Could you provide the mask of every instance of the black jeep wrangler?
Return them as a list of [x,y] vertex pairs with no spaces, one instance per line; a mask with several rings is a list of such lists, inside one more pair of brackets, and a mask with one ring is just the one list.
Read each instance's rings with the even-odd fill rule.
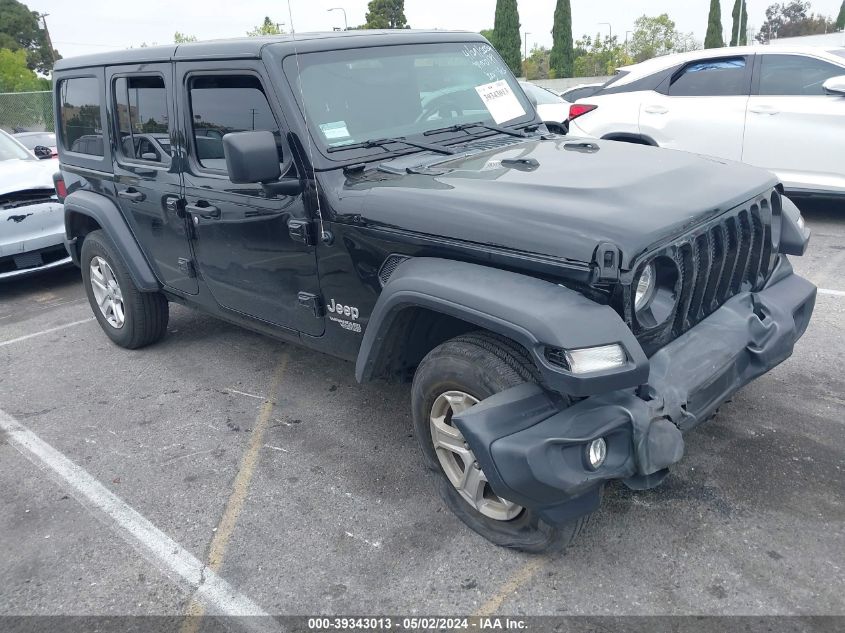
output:
[[69,250],[81,265],[87,296],[102,328],[117,345],[138,349],[165,336],[169,301],[192,306],[234,323],[355,362],[357,380],[412,380],[412,416],[425,463],[435,474],[444,501],[468,526],[497,544],[535,552],[568,543],[598,506],[605,481],[620,480],[636,490],[658,485],[684,453],[683,433],[706,419],[735,391],[787,358],[812,317],[816,288],[794,273],[786,256],[804,254],[810,232],[772,174],[743,165],[669,150],[551,134],[499,56],[483,37],[470,33],[354,31],[137,49],[60,61],[55,67],[55,98]]

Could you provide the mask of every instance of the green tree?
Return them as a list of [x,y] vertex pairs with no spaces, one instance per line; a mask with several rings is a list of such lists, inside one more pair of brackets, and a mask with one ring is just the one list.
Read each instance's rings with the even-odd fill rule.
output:
[[493,36],[493,29],[485,29],[479,32],[484,37],[489,41],[491,41]]
[[44,78],[39,78],[35,72],[29,68],[28,63],[27,52],[22,49],[12,50],[0,47],[0,92],[19,92],[45,90],[50,90],[50,82]]
[[617,37],[602,36],[598,33],[594,39],[585,35],[575,43],[576,51],[583,51],[574,61],[574,77],[589,77],[611,75],[620,67],[631,64],[633,61],[626,52],[624,45],[619,43]]
[[278,23],[273,22],[269,16],[266,16],[262,24],[247,32],[247,36],[254,37],[270,35],[277,35],[282,34],[285,32]]
[[17,0],[0,0],[0,48],[12,50],[22,50],[26,51],[27,65],[29,69],[39,71],[46,74],[52,69],[54,59],[62,58],[54,48],[51,52],[46,33],[42,27],[39,15]]
[[704,44],[706,49],[723,47],[724,43],[721,14],[720,0],[711,0],[708,20],[708,24]]
[[555,11],[552,33],[553,39],[553,44],[551,52],[550,63],[554,76],[558,78],[573,76],[574,52],[573,46],[571,4],[569,0],[558,0]]
[[405,29],[410,28],[404,13],[404,0],[370,0],[368,7],[368,11],[366,15],[366,23],[360,28],[369,29]]
[[742,46],[747,45],[747,23],[748,19],[747,8],[747,4],[746,0],[735,0],[732,16],[733,19],[732,24],[730,46]]
[[811,3],[799,0],[791,0],[790,2],[770,5],[766,11],[766,20],[758,33],[756,39],[763,44],[775,37],[780,38],[829,33],[835,29],[835,22],[829,17],[811,12]]
[[176,31],[174,34],[174,43],[177,44],[196,42],[198,38],[194,35],[190,35]]
[[497,0],[492,43],[514,74],[521,74],[522,48],[517,0]]
[[529,80],[533,80],[554,78],[553,73],[550,68],[550,61],[551,53],[549,49],[535,45],[532,49],[528,57],[523,63],[523,75]]
[[633,58],[635,62],[641,62],[654,57],[673,52],[676,40],[679,36],[675,22],[669,18],[668,14],[664,13],[656,17],[642,16],[635,21],[635,27],[629,47],[629,53]]
[[845,29],[845,0],[843,0],[836,22],[836,27],[839,29]]

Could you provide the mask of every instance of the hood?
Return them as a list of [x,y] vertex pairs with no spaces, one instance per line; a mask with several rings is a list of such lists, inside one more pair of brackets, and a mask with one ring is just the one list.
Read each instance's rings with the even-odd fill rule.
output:
[[29,160],[11,159],[0,162],[0,195],[22,190],[43,188],[53,190],[54,186],[52,175],[59,170],[59,162],[52,160],[39,160],[35,159]]
[[[767,171],[728,161],[677,151],[611,141],[562,137],[549,140],[533,139],[455,159],[441,156],[406,174],[406,157],[389,162],[381,168],[397,172],[392,178],[381,173],[354,186],[369,189],[361,212],[367,223],[582,262],[590,262],[599,243],[610,242],[622,251],[622,269],[626,271],[637,256],[661,242],[683,234],[706,220],[743,203],[777,184],[776,178]],[[419,165],[420,154],[411,158]]]

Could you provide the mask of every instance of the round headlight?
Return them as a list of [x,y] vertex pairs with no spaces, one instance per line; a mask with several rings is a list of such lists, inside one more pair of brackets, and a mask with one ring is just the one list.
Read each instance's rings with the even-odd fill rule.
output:
[[654,263],[652,262],[642,271],[637,281],[635,297],[635,311],[638,312],[647,307],[654,295],[656,284],[656,272]]

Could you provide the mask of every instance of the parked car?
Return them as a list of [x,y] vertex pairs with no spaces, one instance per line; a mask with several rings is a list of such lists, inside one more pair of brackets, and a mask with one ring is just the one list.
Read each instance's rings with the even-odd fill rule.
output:
[[519,82],[523,89],[535,105],[540,117],[547,125],[550,130],[554,132],[565,133],[567,129],[566,122],[569,111],[569,104],[563,99],[555,93],[550,90],[529,82]]
[[592,83],[590,84],[579,84],[560,93],[560,96],[567,102],[571,104],[582,98],[588,97],[599,91],[604,85],[603,83]]
[[744,47],[707,50],[661,57],[621,69],[615,79],[593,95],[574,104],[570,111],[571,133],[684,150],[742,162],[773,170],[791,195],[845,195],[845,107],[845,49],[770,47]]
[[[618,479],[636,490],[657,486],[684,454],[683,432],[706,420],[734,392],[787,358],[809,324],[817,289],[793,272],[787,254],[803,255],[810,233],[771,172],[680,152],[550,134],[511,72],[489,43],[478,34],[435,31],[351,31],[131,49],[57,61],[54,69],[61,169],[66,189],[66,228],[94,316],[113,343],[132,350],[162,340],[172,300],[234,323],[353,362],[358,381],[411,381],[411,418],[423,457],[448,508],[468,526],[498,545],[534,551],[567,545],[599,506],[604,484]],[[166,128],[178,161],[156,164],[126,154],[114,112]],[[84,107],[88,128],[103,129],[103,154],[68,151],[79,132],[70,115]],[[223,158],[203,156],[200,142],[211,128],[222,131]]]
[[18,141],[35,154],[36,158],[42,159],[57,158],[56,138],[54,133],[50,132],[21,132],[13,135]]
[[56,163],[36,159],[28,149],[8,134],[0,129],[0,281],[28,274],[71,264],[71,260],[64,244],[64,226],[63,205],[58,201],[53,181],[53,175],[57,169]]

